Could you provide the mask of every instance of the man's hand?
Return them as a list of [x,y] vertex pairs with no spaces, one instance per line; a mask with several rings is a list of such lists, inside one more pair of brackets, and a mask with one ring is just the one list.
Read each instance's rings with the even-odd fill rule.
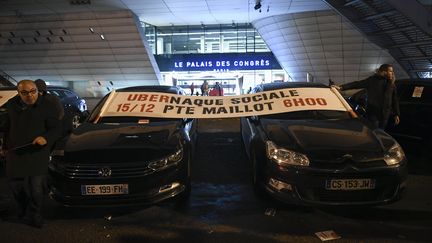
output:
[[397,125],[400,123],[400,119],[399,116],[396,115],[394,118],[394,122],[396,126]]
[[47,142],[45,138],[41,136],[38,137],[37,137],[33,140],[32,144],[37,145],[43,146],[47,144]]

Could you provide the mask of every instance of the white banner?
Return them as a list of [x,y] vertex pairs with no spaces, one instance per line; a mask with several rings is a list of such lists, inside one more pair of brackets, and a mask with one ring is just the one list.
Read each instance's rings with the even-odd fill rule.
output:
[[107,100],[101,112],[101,117],[114,116],[160,117],[167,118],[228,118],[270,114],[304,110],[329,110],[346,111],[350,110],[349,106],[335,89],[325,88],[293,88],[291,89],[282,89],[238,96],[186,96],[155,92],[112,92]]
[[18,95],[17,90],[4,90],[0,91],[0,106],[2,106],[10,99],[17,95]]

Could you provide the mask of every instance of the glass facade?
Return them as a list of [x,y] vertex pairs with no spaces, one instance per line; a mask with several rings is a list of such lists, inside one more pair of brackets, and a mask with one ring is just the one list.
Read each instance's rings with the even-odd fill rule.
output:
[[[201,92],[199,88],[204,81],[208,82],[211,88],[218,82],[223,87],[225,95],[233,95],[246,93],[253,87],[262,83],[291,81],[289,75],[277,64],[278,68],[272,69],[257,66],[251,70],[232,70],[236,63],[234,59],[224,63],[230,63],[231,67],[217,68],[218,59],[213,60],[211,55],[220,55],[220,60],[225,60],[236,53],[242,56],[247,55],[258,58],[271,52],[259,34],[250,23],[241,24],[237,23],[217,25],[175,26],[154,26],[142,23],[150,47],[158,62],[164,80],[162,84],[167,85],[176,85],[184,88],[186,92],[192,93],[191,85],[195,87],[194,94],[201,95]],[[178,68],[168,68],[160,61],[164,59],[173,62],[178,66],[181,64],[185,67],[189,64],[200,65],[206,65],[211,62],[214,67],[210,70],[195,71],[190,69],[179,71]],[[182,61],[175,62],[179,57],[183,57]],[[195,61],[187,61],[194,58],[199,58]]]
[[224,53],[237,53],[260,52],[270,52],[263,40],[250,23],[240,24],[218,25],[179,26],[170,26],[156,27],[143,23],[146,36],[152,50],[155,55],[172,54]]

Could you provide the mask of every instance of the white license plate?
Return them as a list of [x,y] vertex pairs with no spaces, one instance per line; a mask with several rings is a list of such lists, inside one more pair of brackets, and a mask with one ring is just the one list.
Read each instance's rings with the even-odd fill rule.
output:
[[127,194],[129,193],[128,184],[111,184],[107,185],[81,185],[81,194],[84,195],[116,195]]
[[332,179],[326,181],[326,189],[329,190],[361,190],[374,189],[375,187],[375,180],[373,179]]

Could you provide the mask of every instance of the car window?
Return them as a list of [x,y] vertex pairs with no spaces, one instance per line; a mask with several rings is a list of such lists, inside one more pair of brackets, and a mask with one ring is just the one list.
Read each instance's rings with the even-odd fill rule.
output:
[[64,94],[68,97],[76,97],[77,95],[71,91],[67,90],[63,90]]
[[60,98],[61,99],[66,97],[66,95],[64,94],[65,93],[59,90],[47,90],[47,93],[50,94],[54,95]]

